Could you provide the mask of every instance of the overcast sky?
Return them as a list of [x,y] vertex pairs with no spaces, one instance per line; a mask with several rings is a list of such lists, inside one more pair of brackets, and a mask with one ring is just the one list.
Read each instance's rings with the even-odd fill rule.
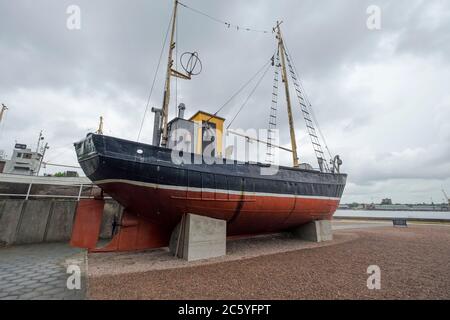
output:
[[[398,202],[443,202],[442,187],[450,194],[450,2],[446,0],[321,0],[244,1],[234,0],[183,0],[187,4],[231,23],[256,29],[270,30],[277,20],[282,20],[285,39],[312,103],[323,133],[333,154],[340,154],[344,162],[342,170],[349,174],[348,183],[343,201],[378,202],[386,196]],[[99,115],[105,116],[105,134],[136,140],[173,5],[171,0],[0,0],[0,101],[10,107],[0,128],[0,148],[10,155],[15,141],[34,146],[41,129],[51,147],[46,157],[47,161],[74,165],[78,164],[71,144],[97,128]],[[192,81],[178,81],[178,101],[186,104],[188,117],[200,109],[214,113],[244,83],[255,73],[274,52],[276,44],[273,34],[249,32],[226,27],[180,7],[179,15],[178,52],[197,51],[203,63],[203,72]],[[234,124],[234,128],[267,128],[273,74],[269,71],[264,80]],[[294,111],[301,162],[313,162],[312,151],[297,104]],[[76,4],[81,10],[81,30],[67,29],[67,7]],[[366,23],[369,16],[366,11],[371,4],[381,8],[381,30],[369,30]],[[285,116],[285,102],[280,100],[280,116],[281,144],[289,145],[289,133]],[[248,94],[251,87],[230,104],[220,115],[231,119]],[[163,72],[160,72],[150,106],[160,106],[162,101]],[[153,118],[150,113],[146,119],[141,141],[151,143]],[[175,115],[175,99],[173,99],[171,116]]]

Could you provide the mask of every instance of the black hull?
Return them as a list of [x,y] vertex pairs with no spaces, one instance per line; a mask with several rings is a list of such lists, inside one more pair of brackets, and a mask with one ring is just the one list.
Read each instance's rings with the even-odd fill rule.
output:
[[[193,154],[188,156],[192,164],[174,164],[171,159],[172,150],[101,135],[90,134],[86,139],[76,145],[80,164],[87,176],[126,208],[127,212],[146,216],[156,223],[160,223],[170,228],[175,225],[183,213],[192,213],[206,215],[227,220],[236,234],[247,233],[256,233],[284,229],[316,219],[330,219],[338,206],[346,183],[346,175],[280,167],[276,175],[262,176],[261,169],[267,169],[266,165],[234,162],[223,165],[223,159],[217,159],[216,164],[206,164],[212,161]],[[248,219],[240,223],[247,213]],[[257,219],[263,219],[265,223],[258,223]]]

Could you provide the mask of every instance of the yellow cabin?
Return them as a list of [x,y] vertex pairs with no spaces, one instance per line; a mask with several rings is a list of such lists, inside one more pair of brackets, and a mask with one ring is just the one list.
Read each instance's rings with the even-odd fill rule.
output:
[[209,146],[212,142],[215,144],[216,157],[222,157],[223,130],[225,119],[211,114],[203,111],[199,111],[192,116],[189,120],[195,123],[195,130],[197,131],[194,135],[197,140],[195,144],[195,153],[199,154],[203,154],[205,148]]

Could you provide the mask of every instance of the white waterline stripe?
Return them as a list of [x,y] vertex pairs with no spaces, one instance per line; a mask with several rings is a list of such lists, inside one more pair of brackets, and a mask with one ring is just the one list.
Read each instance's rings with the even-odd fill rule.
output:
[[105,180],[99,180],[94,182],[95,184],[124,183],[132,185],[145,187],[157,189],[174,190],[179,191],[204,192],[228,194],[236,195],[257,196],[277,197],[284,198],[314,199],[323,200],[331,200],[338,201],[341,199],[337,197],[311,196],[303,195],[283,194],[267,193],[253,192],[249,192],[231,191],[219,189],[214,189],[190,187],[178,186],[165,185],[150,183],[141,182],[129,180],[121,179],[109,179]]

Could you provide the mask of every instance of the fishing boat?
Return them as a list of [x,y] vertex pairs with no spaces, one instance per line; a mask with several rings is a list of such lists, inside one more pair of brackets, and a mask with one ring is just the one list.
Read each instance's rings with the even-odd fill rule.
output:
[[[189,119],[184,119],[184,105],[180,104],[178,116],[169,122],[169,107],[172,77],[190,80],[195,74],[200,62],[197,53],[188,53],[183,73],[175,69],[173,55],[176,45],[174,37],[177,26],[177,9],[182,3],[175,0],[171,22],[169,50],[162,108],[153,110],[155,114],[153,144],[130,141],[97,133],[88,134],[86,138],[76,143],[75,147],[79,163],[88,178],[124,207],[122,222],[117,223],[121,228],[113,240],[115,249],[135,249],[168,245],[171,233],[185,214],[195,214],[227,221],[227,236],[260,234],[288,230],[316,220],[330,220],[337,209],[346,184],[346,174],[340,173],[341,160],[339,156],[326,158],[316,128],[310,102],[306,96],[283,39],[280,22],[272,29],[276,39],[276,52],[270,59],[270,66],[274,68],[274,82],[268,133],[266,140],[243,136],[248,141],[252,139],[267,146],[267,157],[272,156],[276,148],[292,153],[293,167],[277,166],[275,173],[269,175],[261,174],[264,170],[273,167],[273,163],[245,162],[227,159],[228,154],[222,150],[225,119],[215,114],[199,111]],[[294,89],[318,163],[318,169],[300,162],[298,157],[289,80]],[[276,129],[276,116],[279,81],[279,75],[284,86],[291,141],[291,149],[275,145],[273,136]],[[192,137],[180,139],[174,133],[180,129]]]

